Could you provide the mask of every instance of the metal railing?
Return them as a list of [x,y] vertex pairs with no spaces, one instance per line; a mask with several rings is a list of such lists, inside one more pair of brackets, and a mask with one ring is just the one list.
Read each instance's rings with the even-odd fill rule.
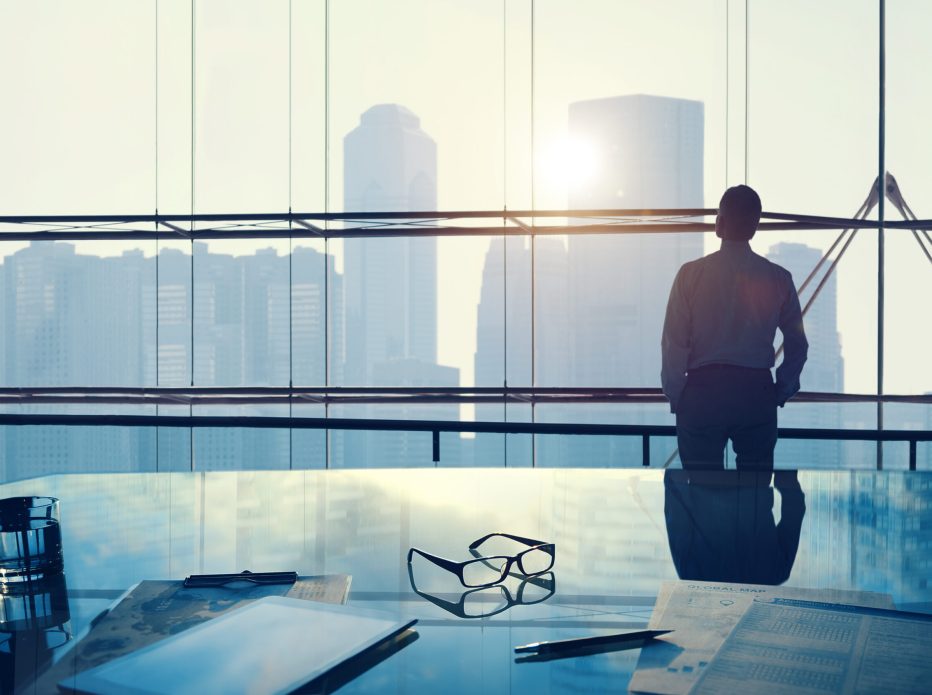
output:
[[[622,234],[711,232],[715,225],[702,219],[716,215],[715,208],[677,209],[423,211],[382,212],[87,215],[34,215],[0,216],[0,241],[156,240],[271,239],[302,239],[479,236],[529,236],[577,234]],[[541,404],[646,403],[666,402],[659,389],[637,388],[358,387],[192,387],[40,387],[0,388],[0,403],[42,405],[85,404],[160,405],[356,404],[499,403]],[[649,465],[651,437],[675,437],[674,426],[449,421],[324,418],[27,414],[0,415],[0,425],[39,425],[286,428],[295,429],[432,431],[434,461],[440,461],[439,432],[563,435],[605,435],[642,437],[642,464]],[[911,233],[930,260],[932,220],[920,220],[904,212],[904,221],[868,220],[863,207],[854,218],[763,212],[760,231],[795,231],[872,229]],[[878,443],[878,468],[882,468],[881,442],[908,441],[910,470],[915,470],[917,442],[932,440],[930,430],[884,430],[879,416],[877,430],[780,428],[781,439],[873,441]],[[876,403],[879,411],[885,402],[932,404],[932,395],[879,395],[800,392],[795,402]],[[884,197],[876,180],[870,194],[881,203]],[[813,276],[838,243],[838,239],[813,272]],[[892,195],[889,180],[884,194]]]
[[[186,416],[31,414],[0,414],[0,425],[29,426],[91,426],[197,428],[223,428],[427,432],[432,433],[432,461],[440,462],[440,433],[478,433],[544,435],[590,435],[640,437],[642,444],[642,466],[650,466],[651,438],[676,436],[676,427],[671,425],[621,425],[609,424],[420,420],[398,419],[249,416]],[[874,430],[814,428],[779,428],[778,435],[781,439],[887,442],[909,442],[909,470],[916,471],[917,443],[932,441],[932,430]]]

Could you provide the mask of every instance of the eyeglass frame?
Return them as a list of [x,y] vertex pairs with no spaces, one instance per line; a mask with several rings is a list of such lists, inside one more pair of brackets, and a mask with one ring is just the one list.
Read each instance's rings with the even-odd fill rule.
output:
[[[555,544],[528,538],[500,532],[495,532],[486,535],[471,543],[467,548],[472,552],[488,539],[498,536],[510,539],[531,546],[525,550],[512,556],[500,555],[477,557],[472,560],[461,562],[451,560],[426,552],[414,547],[410,548],[407,555],[407,563],[411,565],[414,554],[418,554],[434,564],[456,575],[463,586],[472,589],[491,587],[501,583],[508,576],[513,565],[517,564],[522,577],[531,577],[547,573],[552,570],[555,560]],[[464,575],[464,568],[470,564],[483,563],[489,566],[489,561],[495,559],[501,559],[506,561],[502,569],[499,579],[489,582],[478,584],[468,584]],[[550,556],[551,560],[547,567],[537,572],[527,572],[524,567],[522,557],[535,550],[543,551]]]

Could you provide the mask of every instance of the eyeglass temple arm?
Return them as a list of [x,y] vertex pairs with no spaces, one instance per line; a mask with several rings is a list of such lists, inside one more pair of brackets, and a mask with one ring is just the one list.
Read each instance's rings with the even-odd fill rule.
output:
[[498,536],[508,538],[530,546],[544,545],[548,545],[546,542],[501,532],[494,532],[486,535],[478,539],[469,545],[469,549],[474,549],[478,547],[487,540],[493,537]]
[[416,553],[433,563],[455,574],[459,575],[462,563],[454,562],[425,552],[419,549],[411,547],[408,552],[407,559],[408,564],[412,563],[413,554]]

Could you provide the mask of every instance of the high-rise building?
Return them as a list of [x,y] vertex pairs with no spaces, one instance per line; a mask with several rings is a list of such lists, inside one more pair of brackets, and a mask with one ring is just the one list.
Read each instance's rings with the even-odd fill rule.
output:
[[[703,255],[703,240],[699,234],[637,234],[610,236],[571,236],[568,240],[569,274],[569,312],[574,324],[570,380],[577,386],[655,386],[659,384],[661,333],[666,304],[674,276],[683,263]],[[701,208],[704,202],[703,163],[704,108],[701,102],[645,95],[633,95],[576,102],[569,106],[569,128],[572,138],[589,143],[600,156],[600,175],[590,185],[570,191],[570,209],[610,209]]]
[[[808,358],[801,377],[801,390],[834,393],[844,391],[844,365],[837,323],[837,282],[832,274],[804,316],[804,325],[809,345]],[[835,441],[780,440],[776,452],[776,462],[795,467],[807,467],[811,466],[835,468],[840,466],[842,443]],[[839,428],[841,419],[840,405],[836,403],[796,404],[792,402],[779,411],[780,426],[788,427]],[[767,255],[768,259],[789,270],[798,289],[823,256],[819,250],[800,243],[781,242],[773,245]],[[817,283],[811,283],[801,300],[805,306]],[[777,348],[783,341],[778,332]]]
[[[531,253],[528,239],[512,237],[508,239],[495,238],[490,243],[485,257],[477,316],[476,350],[474,364],[476,386],[496,386],[527,387],[531,385],[532,322],[531,317]],[[566,294],[566,252],[563,241],[541,236],[535,240],[534,264],[539,281],[536,286],[535,319],[533,327],[538,354],[568,355],[568,335],[565,330]],[[531,439],[529,435],[478,434],[475,439],[474,454],[477,466],[525,466],[531,463]],[[481,421],[529,421],[531,413],[528,405],[511,404],[507,405],[476,405],[476,418]],[[560,374],[553,375],[550,370],[566,368],[561,359],[546,359],[537,373],[538,380],[545,383],[559,383]]]
[[[387,239],[355,239],[345,241],[346,314],[346,378],[349,383],[364,383],[373,377],[378,365],[392,360],[415,358],[427,363],[437,363],[437,242],[435,238],[404,237]],[[420,127],[419,119],[405,107],[394,104],[380,104],[362,114],[359,125],[346,136],[344,142],[344,208],[350,211],[387,211],[430,210],[436,208],[436,144]]]
[[[35,242],[4,259],[2,298],[3,338],[5,358],[0,365],[0,380],[7,385],[54,386],[118,386],[139,385],[154,365],[154,332],[140,322],[147,293],[143,289],[148,277],[142,252],[129,251],[118,257],[101,257],[76,254],[74,245],[42,242]],[[67,471],[138,470],[140,433],[127,428],[69,427],[10,427],[0,441],[7,463],[8,478],[44,475]],[[86,409],[66,405],[40,408],[25,406],[17,412],[87,413]]]
[[[332,371],[339,375],[342,362],[342,275],[334,272],[332,258],[326,272],[323,253],[307,248],[294,248],[291,271],[287,257],[265,248],[245,257],[210,252],[205,244],[195,244],[195,299],[191,321],[191,256],[177,249],[161,249],[157,275],[154,259],[135,249],[111,258],[77,253],[70,244],[36,243],[5,258],[0,268],[0,336],[0,380],[9,385],[54,386],[189,386],[193,358],[195,386],[322,385],[325,342],[329,337]],[[200,429],[194,432],[177,428],[143,429],[86,427],[16,427],[0,433],[0,462],[6,479],[64,472],[188,469],[192,453],[196,468],[209,470],[277,467],[324,467],[323,433],[252,429]],[[279,405],[259,405],[231,410],[222,406],[198,408],[197,414],[288,415],[288,409]],[[331,313],[329,329],[324,324],[324,273],[329,271]],[[160,414],[189,414],[186,406],[160,406]],[[87,414],[86,406],[64,405],[52,411]],[[150,407],[120,408],[126,414],[152,414]],[[31,406],[17,412],[49,412],[51,406]]]
[[[571,235],[565,247],[559,241],[537,238],[534,251],[535,272],[534,375],[530,375],[531,322],[520,317],[530,315],[530,249],[508,245],[508,308],[504,312],[505,245],[493,240],[486,257],[477,326],[476,380],[478,385],[500,385],[505,375],[510,385],[622,387],[659,386],[661,329],[667,300],[674,276],[681,264],[702,255],[703,241],[700,235],[671,234],[637,235]],[[703,103],[641,94],[577,102],[569,106],[570,139],[585,144],[601,158],[595,180],[570,192],[570,209],[665,208],[694,208],[703,207]],[[539,437],[536,453],[538,465],[583,466],[624,465],[640,453],[640,442],[593,437]],[[539,421],[576,421],[647,423],[663,421],[665,406],[637,409],[606,406],[578,407],[539,406],[534,414]],[[502,457],[502,445],[490,437],[476,439],[477,463]],[[525,365],[526,375],[514,367],[503,376],[503,338],[507,321],[509,365]],[[476,411],[479,419],[500,419],[500,410],[479,406]]]
[[[423,375],[430,374],[433,385],[454,386],[459,384],[458,369],[437,365],[437,239],[432,237],[347,239],[344,243],[345,331],[345,360],[343,375],[346,385],[423,385]],[[362,113],[359,125],[344,138],[344,208],[348,211],[399,211],[434,210],[437,205],[437,144],[421,129],[418,117],[398,104],[379,104]],[[346,433],[336,433],[335,438],[343,443],[343,461],[334,465],[385,467],[430,463],[430,437],[420,433]],[[376,417],[458,419],[457,406],[381,407],[337,411],[348,417]],[[445,466],[457,459],[457,451],[445,451]]]
[[[619,235],[571,235],[567,242],[567,295],[564,333],[571,337],[565,355],[544,346],[537,351],[537,370],[537,384],[591,387],[658,387],[661,363],[660,342],[667,298],[677,270],[685,262],[703,255],[703,240],[700,234],[625,234]],[[570,209],[633,209],[700,208],[704,205],[703,160],[704,134],[704,107],[702,102],[646,95],[630,95],[582,101],[569,105],[569,129],[572,140],[586,143],[599,157],[596,180],[569,192]],[[572,438],[565,438],[560,447],[538,448],[542,464],[549,455],[564,465],[629,465],[640,457],[640,442],[625,438]],[[582,416],[593,422],[665,423],[665,406],[594,407],[581,416],[579,409],[552,408],[547,420],[573,420]]]

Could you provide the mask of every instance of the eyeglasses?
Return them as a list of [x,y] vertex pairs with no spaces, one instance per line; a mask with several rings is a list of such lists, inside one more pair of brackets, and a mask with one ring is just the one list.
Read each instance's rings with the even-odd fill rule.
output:
[[[410,548],[407,555],[407,563],[411,563],[415,553],[436,565],[456,575],[464,586],[471,588],[480,588],[492,586],[504,580],[509,574],[513,566],[516,566],[522,576],[528,577],[545,573],[553,567],[555,556],[555,544],[504,533],[492,533],[478,539],[468,546],[471,553],[477,556],[474,560],[458,562],[439,557],[416,548]],[[501,555],[478,557],[477,548],[493,537],[503,537],[530,546],[527,550],[511,556]]]
[[409,563],[408,572],[412,590],[421,597],[442,609],[458,617],[466,619],[489,618],[517,605],[531,605],[545,601],[555,594],[555,576],[552,572],[525,578],[513,593],[505,584],[470,589],[459,595],[458,600],[452,601],[419,589],[414,578],[412,568]]

